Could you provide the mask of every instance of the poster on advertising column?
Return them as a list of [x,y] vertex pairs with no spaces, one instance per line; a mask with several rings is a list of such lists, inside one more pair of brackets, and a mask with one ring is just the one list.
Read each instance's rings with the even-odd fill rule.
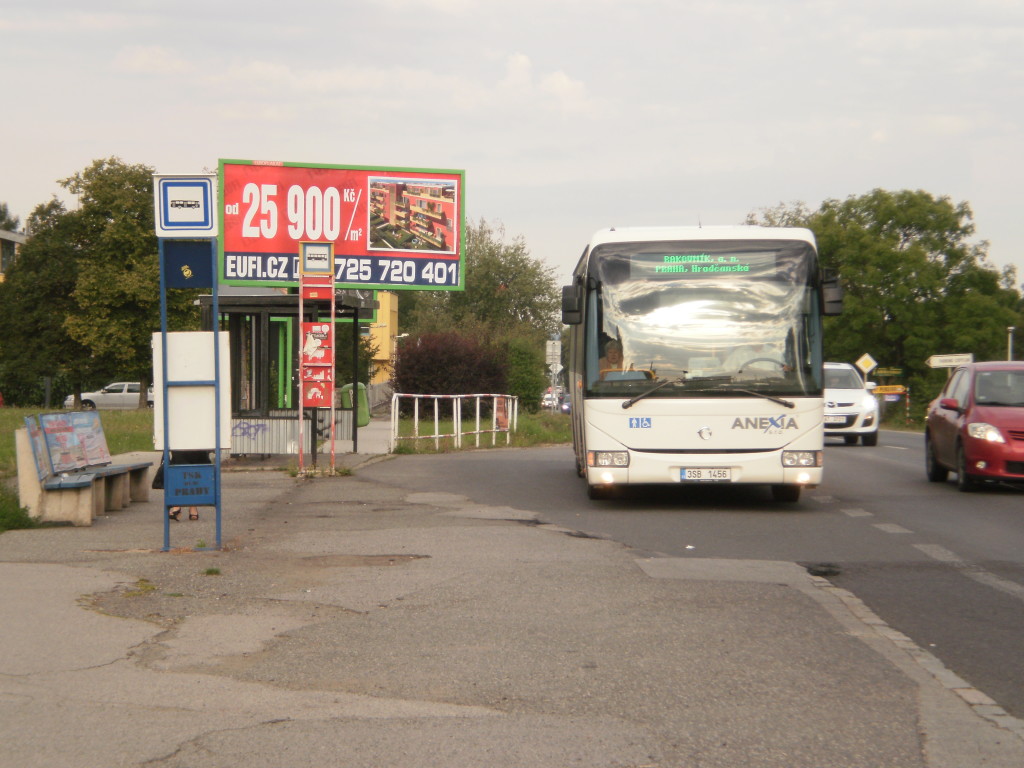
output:
[[220,214],[219,270],[222,284],[238,286],[292,287],[298,286],[300,244],[304,241],[332,242],[335,256],[334,278],[336,287],[399,290],[464,290],[463,249],[465,237],[463,171],[404,168],[388,168],[222,159],[219,164]]
[[333,327],[330,322],[304,322],[302,323],[303,343],[301,354],[302,403],[304,407],[330,407],[333,390],[335,356]]

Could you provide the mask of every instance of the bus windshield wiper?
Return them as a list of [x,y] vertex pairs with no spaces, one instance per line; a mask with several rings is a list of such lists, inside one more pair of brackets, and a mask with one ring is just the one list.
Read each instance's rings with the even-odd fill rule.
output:
[[639,394],[622,403],[622,408],[627,409],[639,401],[668,385],[673,383],[680,384],[684,383],[685,378],[678,378],[676,379],[667,379],[646,391]]
[[735,389],[735,391],[769,400],[788,408],[795,408],[795,404],[791,401],[778,397],[764,393],[743,389]]
[[[668,379],[637,395],[622,403],[622,409],[628,409],[638,402],[670,384],[677,384],[682,385],[690,381],[699,382],[700,378],[689,380],[682,377],[674,379]],[[768,400],[791,409],[796,407],[794,402],[773,395],[746,389],[731,388],[727,391],[737,392]],[[722,377],[708,377],[709,381],[700,383],[709,383]],[[695,390],[705,392],[722,391],[717,389],[711,389]]]

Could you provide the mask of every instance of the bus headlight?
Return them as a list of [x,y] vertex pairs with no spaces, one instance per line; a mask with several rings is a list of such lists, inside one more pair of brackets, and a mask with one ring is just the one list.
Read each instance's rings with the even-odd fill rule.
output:
[[629,467],[629,455],[627,451],[588,451],[587,456],[587,462],[589,467]]
[[822,451],[783,451],[782,456],[782,464],[786,467],[822,467]]

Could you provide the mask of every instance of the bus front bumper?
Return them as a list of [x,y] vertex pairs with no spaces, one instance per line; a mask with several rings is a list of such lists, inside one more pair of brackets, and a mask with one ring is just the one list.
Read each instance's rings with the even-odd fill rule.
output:
[[717,483],[798,485],[812,488],[820,484],[823,476],[822,451],[774,451],[763,453],[719,455],[715,456],[647,453],[627,450],[615,452],[621,456],[604,457],[597,451],[588,456],[587,480],[590,485],[664,484],[712,484]]

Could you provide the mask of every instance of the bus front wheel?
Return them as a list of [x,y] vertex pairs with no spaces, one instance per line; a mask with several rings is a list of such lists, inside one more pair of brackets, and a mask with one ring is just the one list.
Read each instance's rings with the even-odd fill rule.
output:
[[772,485],[771,488],[773,499],[778,502],[796,502],[799,500],[802,488],[800,485]]

